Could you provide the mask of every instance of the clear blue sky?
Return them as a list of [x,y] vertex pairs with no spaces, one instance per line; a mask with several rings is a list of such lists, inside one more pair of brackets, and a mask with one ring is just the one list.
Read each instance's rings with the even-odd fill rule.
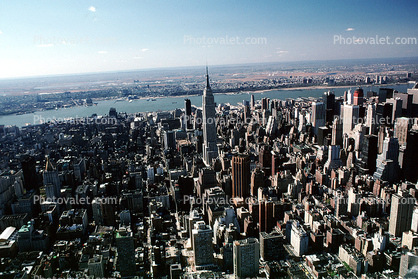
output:
[[[186,0],[153,0],[149,1],[129,0],[18,0],[2,0],[0,4],[0,78],[26,76],[106,71],[167,67],[204,65],[207,59],[209,65],[252,63],[259,62],[398,57],[417,56],[418,44],[400,45],[334,44],[334,37],[390,37],[392,43],[396,37],[418,38],[418,1],[386,1],[382,0],[364,1],[291,1],[287,0],[263,1],[232,0],[210,1]],[[223,44],[227,36],[231,38],[239,37],[240,43]],[[259,44],[245,44],[245,38],[251,38]]]

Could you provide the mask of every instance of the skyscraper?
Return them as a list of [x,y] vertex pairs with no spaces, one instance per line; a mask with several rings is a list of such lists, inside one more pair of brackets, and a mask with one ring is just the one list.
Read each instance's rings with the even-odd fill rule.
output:
[[185,115],[186,129],[189,130],[193,129],[193,127],[191,117],[191,103],[190,99],[185,99]]
[[374,173],[376,168],[377,148],[377,136],[373,135],[367,135],[363,137],[361,146],[361,150],[359,151],[359,155],[356,161],[356,165],[358,168],[360,174],[372,174]]
[[409,131],[412,127],[413,121],[412,123],[411,118],[401,117],[396,119],[394,127],[394,137],[397,138],[400,146],[406,144],[407,140],[408,133]]
[[342,132],[342,124],[340,119],[337,118],[333,120],[332,125],[332,136],[331,145],[337,145],[342,146],[343,141]]
[[398,139],[394,138],[386,137],[383,143],[383,149],[382,154],[379,155],[377,160],[375,173],[373,175],[375,179],[379,179],[390,182],[394,182],[398,177],[399,163],[398,158],[399,152],[399,148]]
[[233,252],[233,258],[234,272],[235,278],[245,278],[249,277],[252,278],[257,277],[259,269],[259,264],[260,246],[259,241],[255,238],[246,238],[248,239],[234,241]]
[[409,195],[408,191],[404,190],[392,196],[390,215],[389,224],[389,233],[397,237],[402,236],[402,232],[409,230],[411,227],[412,216],[415,202],[415,199],[410,195]]
[[194,257],[194,263],[197,270],[201,266],[212,265],[213,263],[212,239],[213,232],[205,223],[204,221],[199,221],[194,224],[194,228],[192,231],[192,237]]
[[249,196],[250,192],[250,160],[248,155],[240,154],[232,157],[232,197],[243,197],[245,198]]
[[203,115],[203,140],[204,138],[203,147],[203,159],[206,165],[210,165],[213,159],[217,158],[218,154],[217,145],[217,135],[215,121],[215,106],[213,93],[209,81],[209,77],[207,67],[206,69],[206,85],[204,90],[202,99]]
[[59,177],[58,172],[53,166],[50,160],[49,156],[47,156],[46,161],[46,166],[43,175],[43,182],[45,186],[46,194],[47,198],[49,198],[53,199],[54,197],[57,198],[60,196],[60,190],[61,185]]
[[345,104],[343,108],[343,134],[347,134],[349,135],[352,130],[357,123],[359,123],[359,106],[355,105],[349,105]]
[[312,105],[312,120],[311,118],[312,125],[314,128],[314,134],[317,135],[318,135],[318,128],[324,126],[325,124],[325,114],[324,103],[320,102],[313,102]]
[[135,265],[135,256],[134,241],[133,236],[131,230],[123,227],[117,232],[116,237],[116,243],[118,256],[117,261],[117,270],[120,271],[122,277],[132,276],[135,275],[136,266]]
[[24,156],[21,162],[23,174],[24,179],[25,189],[29,191],[33,189],[37,189],[38,184],[37,186],[38,181],[36,171],[36,162],[35,157],[31,156]]
[[323,99],[323,101],[325,109],[325,120],[327,123],[331,123],[333,121],[333,117],[335,113],[334,106],[335,108],[335,95],[333,92],[327,91],[329,92],[325,92],[322,99]]
[[363,104],[363,100],[364,96],[363,89],[359,88],[357,89],[356,89],[354,93],[353,104],[356,105],[361,106]]

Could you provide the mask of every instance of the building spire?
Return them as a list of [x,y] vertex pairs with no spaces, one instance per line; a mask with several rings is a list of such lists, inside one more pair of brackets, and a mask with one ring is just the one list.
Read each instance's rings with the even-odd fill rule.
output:
[[50,160],[50,158],[48,155],[46,158],[46,164],[45,171],[53,171],[54,169],[54,168]]
[[207,81],[206,88],[209,89],[210,89],[209,76],[208,71],[208,67],[206,64],[206,77]]

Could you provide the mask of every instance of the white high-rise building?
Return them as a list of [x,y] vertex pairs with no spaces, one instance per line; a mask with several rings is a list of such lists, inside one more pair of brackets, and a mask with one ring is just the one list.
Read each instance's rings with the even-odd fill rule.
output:
[[290,241],[295,253],[295,255],[299,257],[307,253],[308,249],[309,237],[307,233],[303,228],[297,221],[293,221],[292,223],[291,230],[291,234]]
[[402,236],[402,233],[410,229],[411,225],[414,207],[415,203],[415,199],[408,193],[409,192],[405,190],[399,192],[396,194],[392,195],[391,208],[390,212],[389,227],[388,231],[392,235],[397,237]]
[[312,115],[311,122],[314,129],[314,134],[317,135],[318,133],[318,128],[324,126],[325,124],[325,110],[324,103],[322,102],[313,102],[312,105]]
[[355,125],[359,123],[359,106],[355,105],[347,105],[347,104],[343,106],[343,134],[345,134],[350,135],[352,130],[353,129]]

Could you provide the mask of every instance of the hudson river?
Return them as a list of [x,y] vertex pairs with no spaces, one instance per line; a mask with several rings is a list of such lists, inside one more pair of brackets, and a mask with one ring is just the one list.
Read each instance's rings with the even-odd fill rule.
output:
[[[103,115],[108,114],[111,107],[116,108],[117,112],[124,112],[128,113],[161,111],[173,110],[177,108],[184,108],[184,99],[187,98],[191,100],[191,104],[198,107],[202,106],[202,96],[195,95],[186,97],[170,97],[158,98],[154,101],[143,99],[133,100],[132,102],[124,101],[106,100],[96,102],[99,104],[89,107],[85,106],[62,109],[43,111],[20,115],[14,115],[0,116],[0,125],[14,125],[21,127],[30,124],[39,124],[39,119],[60,119],[92,116],[92,114]],[[350,87],[345,87],[321,89],[309,89],[309,88],[298,90],[272,90],[261,92],[246,92],[235,94],[214,94],[216,104],[225,103],[229,103],[234,105],[245,100],[250,101],[252,93],[256,101],[266,97],[272,99],[284,100],[287,98],[310,97],[318,98],[326,91],[333,91],[336,96],[341,96],[350,88],[353,90],[357,87],[354,86]],[[402,84],[400,85],[388,85],[383,87],[393,88],[401,92],[406,92],[408,88],[412,88],[413,84]],[[362,87],[365,92],[370,91],[370,86]],[[378,91],[377,86],[373,86],[373,91]]]

